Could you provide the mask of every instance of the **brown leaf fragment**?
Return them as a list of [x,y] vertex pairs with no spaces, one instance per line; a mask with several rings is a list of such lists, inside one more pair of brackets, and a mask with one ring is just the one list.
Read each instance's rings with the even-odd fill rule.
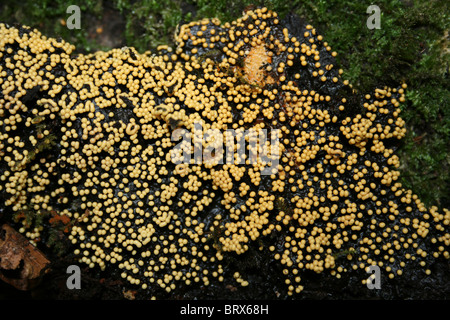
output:
[[0,279],[20,290],[29,290],[36,286],[39,282],[43,274],[48,270],[48,266],[50,262],[44,255],[44,254],[35,247],[23,236],[8,225],[5,224],[0,227]]
[[123,294],[124,298],[128,299],[129,300],[135,300],[137,291],[135,290],[127,290],[125,291],[124,289]]

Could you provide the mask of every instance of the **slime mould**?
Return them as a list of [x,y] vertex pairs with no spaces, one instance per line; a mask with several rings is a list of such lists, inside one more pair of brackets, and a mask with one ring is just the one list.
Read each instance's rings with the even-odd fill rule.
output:
[[[0,197],[3,215],[14,218],[23,233],[35,244],[44,239],[47,226],[25,218],[27,212],[35,217],[50,213],[68,220],[67,235],[79,262],[100,270],[113,270],[130,285],[156,295],[192,285],[206,286],[234,279],[242,287],[253,285],[244,268],[251,254],[264,256],[275,262],[288,296],[303,291],[302,277],[305,272],[327,273],[332,277],[378,265],[389,278],[400,276],[405,269],[421,267],[429,275],[429,266],[438,256],[448,258],[450,210],[425,207],[418,197],[399,183],[399,159],[393,152],[405,133],[404,122],[399,116],[406,86],[378,88],[366,96],[355,92],[335,64],[335,53],[315,28],[292,17],[280,21],[276,13],[264,7],[247,12],[234,22],[222,24],[217,19],[208,19],[181,25],[176,36],[177,48],[160,47],[154,52],[139,53],[128,47],[85,55],[75,55],[73,46],[66,42],[43,36],[37,30],[0,24]],[[233,142],[225,160],[215,161],[222,141]],[[268,132],[265,142],[251,146],[254,137],[247,132]],[[253,161],[249,154],[256,150],[271,150],[266,158]],[[211,151],[207,157],[196,157],[198,148]],[[202,139],[203,132],[214,132],[208,139]]]

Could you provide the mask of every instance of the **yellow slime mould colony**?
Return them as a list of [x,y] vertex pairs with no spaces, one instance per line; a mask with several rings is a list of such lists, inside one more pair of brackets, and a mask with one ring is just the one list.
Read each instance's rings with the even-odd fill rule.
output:
[[[388,279],[399,276],[408,268],[418,268],[430,274],[429,266],[438,256],[448,258],[450,210],[425,207],[418,197],[399,183],[399,159],[393,152],[405,133],[399,107],[404,100],[405,83],[396,88],[381,87],[366,95],[355,92],[336,67],[335,53],[315,28],[289,17],[282,22],[275,12],[262,8],[246,12],[242,18],[223,24],[214,19],[192,22],[178,27],[176,48],[160,47],[154,52],[139,53],[128,47],[86,55],[74,54],[75,47],[64,41],[45,37],[36,30],[0,24],[0,190],[1,212],[14,218],[21,232],[35,244],[44,241],[48,223],[37,223],[39,216],[57,216],[67,223],[67,236],[79,263],[111,272],[124,279],[133,287],[157,297],[190,285],[207,286],[232,279],[238,291],[252,284],[252,277],[245,277],[248,257],[261,257],[254,265],[271,263],[288,295],[299,294],[304,289],[303,274],[311,271],[340,278],[345,273],[364,271],[359,285],[364,286],[368,275],[365,271],[371,265],[379,266]],[[262,173],[269,163],[250,159],[238,152],[242,144],[236,144],[231,153],[233,161],[181,161],[175,150],[180,141],[172,136],[181,130],[190,138],[194,138],[196,123],[204,130],[218,130],[226,141],[232,129],[240,138],[249,130],[265,130],[279,139],[278,162],[267,175]],[[184,153],[193,154],[194,147],[183,145]],[[212,139],[201,142],[203,149],[214,143]]]

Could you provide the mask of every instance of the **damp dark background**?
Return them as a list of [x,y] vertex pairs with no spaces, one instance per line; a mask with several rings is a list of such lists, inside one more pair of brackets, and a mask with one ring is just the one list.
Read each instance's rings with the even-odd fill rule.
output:
[[[448,48],[450,20],[448,16],[450,1],[388,0],[375,1],[381,11],[381,29],[367,29],[366,22],[371,14],[366,12],[372,1],[324,0],[282,0],[278,1],[220,0],[146,0],[142,1],[124,0],[95,0],[70,1],[81,8],[81,28],[71,30],[66,27],[65,21],[71,14],[66,12],[69,3],[64,0],[2,0],[0,4],[0,22],[27,25],[38,29],[45,35],[63,39],[75,45],[78,52],[85,53],[125,46],[134,47],[140,52],[151,50],[162,44],[174,46],[174,35],[178,25],[189,21],[215,17],[223,22],[235,20],[246,10],[258,6],[265,6],[284,17],[288,14],[296,14],[314,26],[338,55],[339,68],[344,69],[343,78],[349,80],[353,87],[363,92],[369,92],[377,86],[397,86],[404,80],[407,84],[406,101],[402,106],[401,116],[406,122],[407,133],[398,152],[401,163],[401,182],[407,188],[412,189],[427,206],[437,206],[441,209],[450,207],[449,187],[450,143],[449,101],[450,95],[449,71],[450,53]],[[123,294],[114,284],[105,282],[91,293],[91,298],[101,294],[111,297]],[[33,294],[10,291],[0,283],[0,296],[13,295],[29,297]]]

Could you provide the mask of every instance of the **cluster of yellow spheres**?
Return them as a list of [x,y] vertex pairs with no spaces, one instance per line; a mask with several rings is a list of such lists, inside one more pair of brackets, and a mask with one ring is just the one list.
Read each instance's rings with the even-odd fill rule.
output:
[[[336,54],[312,25],[295,26],[295,34],[268,8],[258,8],[231,23],[208,19],[182,25],[176,37],[177,48],[161,47],[154,52],[139,53],[127,47],[85,55],[74,55],[75,47],[63,41],[45,37],[36,30],[0,25],[0,198],[3,206],[18,217],[31,210],[36,215],[51,211],[70,219],[69,238],[80,261],[93,268],[114,269],[131,284],[145,290],[157,288],[170,292],[179,286],[197,283],[203,286],[231,277],[241,286],[252,285],[244,270],[230,269],[227,258],[245,259],[250,247],[270,256],[280,264],[288,295],[302,292],[302,271],[327,272],[339,278],[342,273],[378,264],[392,279],[410,264],[423,266],[426,273],[429,261],[440,256],[448,257],[450,212],[426,207],[414,194],[399,183],[399,159],[394,153],[395,143],[405,135],[399,104],[404,101],[405,83],[397,88],[382,87],[365,96],[354,92],[335,65]],[[182,128],[193,134],[195,123],[201,123],[203,130],[218,129],[226,136],[229,130],[278,130],[280,144],[279,163],[269,175],[261,174],[267,163],[249,161],[218,163],[174,163],[171,158],[176,143],[171,137],[175,129]],[[30,225],[23,219],[21,230],[33,241],[39,241],[43,227]],[[235,148],[235,159],[241,157]]]

